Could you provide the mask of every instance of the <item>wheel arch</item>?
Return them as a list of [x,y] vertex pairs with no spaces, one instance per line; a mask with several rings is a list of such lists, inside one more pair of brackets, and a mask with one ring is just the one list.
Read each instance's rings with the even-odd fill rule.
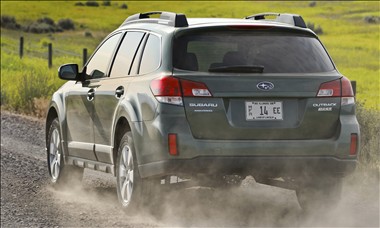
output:
[[116,176],[116,165],[117,155],[121,139],[126,132],[131,131],[131,127],[129,123],[129,122],[125,116],[120,116],[117,121],[114,129],[113,140],[113,151],[112,158],[114,165],[114,173]]
[[[117,154],[120,141],[124,134],[128,131],[132,132],[132,136],[137,134],[140,135],[142,131],[141,116],[137,114],[138,110],[131,102],[131,99],[124,99],[119,105],[115,113],[112,140],[111,139],[113,150],[112,159],[114,165],[116,162]],[[136,145],[134,146],[135,154],[137,162],[139,162],[139,157],[137,151]]]
[[[49,130],[52,123],[54,119],[58,118],[59,121],[59,118],[57,108],[55,104],[53,103],[52,103],[49,108],[46,116],[45,127],[45,142],[47,143],[48,139],[49,135]],[[46,143],[46,147],[47,149],[48,145]]]
[[[64,105],[63,96],[61,93],[57,92],[53,94],[52,99],[49,105],[48,111],[46,116],[45,125],[45,143],[48,143],[47,142],[49,131],[51,124],[55,118],[57,118],[59,123],[60,128],[60,132],[62,139],[63,142],[67,141],[66,140],[66,134],[65,123],[64,121],[66,120],[65,113]],[[67,149],[65,143],[62,143],[63,153],[64,159],[66,156]],[[46,147],[46,151],[48,147],[48,145],[47,144]]]

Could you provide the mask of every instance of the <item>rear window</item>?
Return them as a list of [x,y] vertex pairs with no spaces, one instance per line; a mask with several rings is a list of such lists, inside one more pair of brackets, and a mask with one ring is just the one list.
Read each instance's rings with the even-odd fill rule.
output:
[[184,70],[208,72],[216,69],[220,70],[215,72],[223,72],[223,69],[237,69],[237,71],[242,68],[259,67],[263,73],[309,73],[328,72],[334,70],[334,66],[322,45],[315,37],[294,34],[248,31],[214,31],[194,33],[180,36],[174,40],[173,57],[173,67]]

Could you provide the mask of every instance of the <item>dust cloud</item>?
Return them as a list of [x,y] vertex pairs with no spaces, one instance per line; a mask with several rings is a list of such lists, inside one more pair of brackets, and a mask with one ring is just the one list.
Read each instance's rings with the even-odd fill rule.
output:
[[99,173],[91,170],[86,170],[81,186],[72,186],[68,188],[59,190],[49,187],[56,199],[56,206],[65,219],[61,226],[101,226],[154,227],[158,226],[169,227],[259,227],[266,226],[279,227],[379,227],[379,170],[365,172],[360,170],[344,179],[342,199],[339,205],[331,211],[323,213],[306,213],[299,207],[295,191],[259,184],[250,176],[245,179],[240,187],[233,188],[224,190],[204,187],[193,187],[173,190],[167,189],[157,196],[161,204],[157,207],[126,213],[122,211],[117,202],[116,189],[116,180],[108,174]]

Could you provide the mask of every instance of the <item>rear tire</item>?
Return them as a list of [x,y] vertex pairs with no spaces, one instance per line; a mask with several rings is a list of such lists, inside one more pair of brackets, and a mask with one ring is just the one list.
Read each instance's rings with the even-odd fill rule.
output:
[[126,212],[132,213],[150,204],[152,197],[154,187],[154,181],[150,180],[142,179],[139,173],[138,168],[133,141],[132,137],[131,132],[126,132],[120,141],[117,158],[116,165],[117,191],[118,200],[122,207]]
[[60,131],[60,127],[59,122],[56,117],[52,122],[50,126],[47,141],[47,163],[50,180],[54,187],[62,187],[70,183],[70,185],[75,184],[80,184],[83,177],[83,173],[84,169],[82,168],[64,164],[62,144],[61,141],[62,139]]
[[300,183],[296,191],[297,198],[300,206],[306,212],[327,212],[335,208],[338,204],[341,198],[342,186],[342,178],[330,177],[320,177],[320,179]]

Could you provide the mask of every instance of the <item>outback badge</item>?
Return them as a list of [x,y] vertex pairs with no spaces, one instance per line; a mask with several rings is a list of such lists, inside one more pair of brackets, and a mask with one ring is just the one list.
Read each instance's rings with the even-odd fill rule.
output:
[[270,82],[265,81],[263,82],[259,82],[256,87],[260,90],[262,90],[266,91],[270,90],[274,88],[274,84]]

